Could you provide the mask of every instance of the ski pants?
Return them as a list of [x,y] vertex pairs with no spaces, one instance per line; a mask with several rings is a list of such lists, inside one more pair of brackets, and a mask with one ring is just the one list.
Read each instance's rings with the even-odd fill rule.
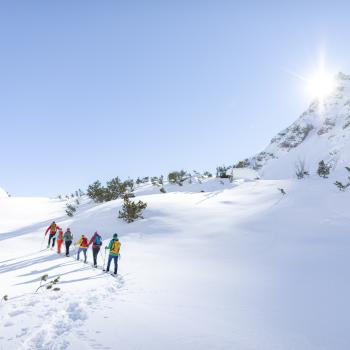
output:
[[52,247],[54,247],[56,239],[55,234],[56,233],[52,234],[50,233],[49,235],[48,246],[49,247],[52,239]]
[[79,247],[77,255],[77,260],[81,259],[80,258],[80,253],[83,252],[84,256],[84,262],[88,261],[87,260],[87,248],[83,248]]
[[97,266],[97,257],[100,250],[100,247],[92,247],[93,257],[94,266]]
[[61,253],[61,248],[63,241],[62,239],[57,239],[57,253],[61,254],[59,253]]
[[70,246],[72,243],[72,242],[70,239],[69,241],[65,241],[66,255],[67,256],[69,256],[69,252]]
[[120,256],[109,255],[108,259],[107,270],[108,271],[110,270],[110,266],[113,259],[114,261],[114,273],[117,274],[118,266],[118,257]]

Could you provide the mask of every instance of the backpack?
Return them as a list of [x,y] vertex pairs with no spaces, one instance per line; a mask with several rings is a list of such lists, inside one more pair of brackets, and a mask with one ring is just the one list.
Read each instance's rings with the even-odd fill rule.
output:
[[114,240],[111,247],[110,252],[111,253],[117,255],[119,254],[121,244],[120,244],[119,240]]
[[97,234],[95,237],[94,241],[94,245],[98,245],[98,246],[102,245],[102,241],[101,236]]
[[86,237],[82,238],[81,241],[80,246],[85,248],[88,247],[88,241]]
[[72,231],[66,231],[65,235],[64,233],[65,238],[67,241],[71,241],[73,240],[73,236],[71,232]]
[[55,224],[51,224],[50,229],[51,232],[56,232],[57,230],[57,225]]

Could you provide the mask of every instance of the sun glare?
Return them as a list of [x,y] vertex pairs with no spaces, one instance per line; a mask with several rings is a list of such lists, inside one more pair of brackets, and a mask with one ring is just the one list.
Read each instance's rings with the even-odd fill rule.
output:
[[294,72],[288,71],[289,73],[302,82],[304,92],[312,99],[316,99],[321,102],[320,106],[322,106],[324,101],[326,97],[333,93],[337,87],[337,80],[335,74],[331,73],[336,71],[333,66],[331,70],[330,67],[326,65],[325,54],[321,52],[319,56],[318,62],[316,62],[309,74],[299,74]]
[[334,91],[335,87],[336,87],[335,80],[332,74],[328,73],[323,70],[318,71],[314,76],[307,80],[307,89],[309,93],[310,94],[315,98],[322,100]]

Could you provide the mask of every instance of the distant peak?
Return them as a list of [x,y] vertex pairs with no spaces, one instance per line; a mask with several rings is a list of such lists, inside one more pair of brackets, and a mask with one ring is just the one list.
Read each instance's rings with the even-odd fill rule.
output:
[[348,82],[350,79],[350,75],[347,75],[342,72],[339,72],[336,76],[336,80],[341,81],[347,80]]

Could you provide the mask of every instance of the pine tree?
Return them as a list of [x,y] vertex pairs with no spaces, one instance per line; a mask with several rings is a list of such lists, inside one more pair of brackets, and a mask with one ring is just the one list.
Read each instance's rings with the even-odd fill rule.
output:
[[326,164],[325,163],[323,160],[320,160],[318,168],[317,173],[320,177],[327,178],[330,173],[331,166]]
[[87,195],[96,202],[98,203],[102,203],[104,201],[106,189],[103,187],[100,181],[95,181],[91,186],[90,184],[87,190]]
[[111,180],[107,182],[107,188],[105,192],[105,196],[104,201],[109,201],[117,199],[126,192],[126,184],[122,182],[119,178],[120,177],[116,177]]
[[76,208],[72,205],[71,204],[67,204],[66,207],[66,213],[69,217],[73,217],[75,212],[76,212]]
[[130,223],[138,219],[143,219],[142,213],[145,208],[146,210],[147,204],[139,200],[138,202],[132,201],[130,200],[128,196],[124,196],[122,210],[119,211],[119,217],[129,223]]
[[115,200],[127,194],[131,197],[133,193],[134,187],[134,182],[131,178],[125,181],[121,181],[118,176],[107,182],[107,186],[105,188],[99,181],[95,181],[92,185],[88,186],[87,195],[96,202],[99,203]]
[[183,183],[188,179],[189,175],[183,170],[179,171],[174,171],[168,174],[168,179],[169,183],[176,184],[180,185],[178,186],[183,186]]
[[154,176],[156,177],[151,177],[151,182],[153,186],[155,186],[162,187],[164,183],[164,176],[162,175],[158,177]]
[[230,168],[231,167],[227,167],[224,165],[222,166],[218,166],[216,169],[216,177],[221,178],[228,178],[231,176],[227,174],[227,172]]

